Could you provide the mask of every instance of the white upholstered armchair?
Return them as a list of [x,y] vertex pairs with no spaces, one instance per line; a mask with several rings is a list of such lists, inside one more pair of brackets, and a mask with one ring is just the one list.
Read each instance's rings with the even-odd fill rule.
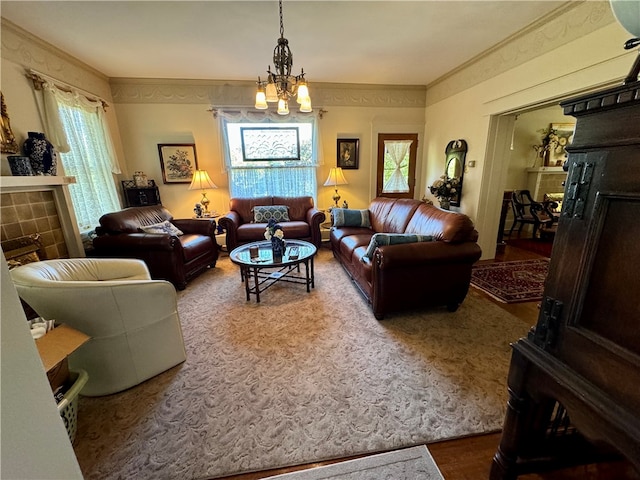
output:
[[177,308],[176,291],[170,282],[151,279],[144,261],[131,259],[93,258],[75,258],[35,262],[13,269],[11,275],[20,297],[42,317],[66,324],[92,337],[69,357],[70,368],[85,369],[90,377],[81,394],[89,396],[99,396],[118,392],[136,385],[184,361],[186,356]]

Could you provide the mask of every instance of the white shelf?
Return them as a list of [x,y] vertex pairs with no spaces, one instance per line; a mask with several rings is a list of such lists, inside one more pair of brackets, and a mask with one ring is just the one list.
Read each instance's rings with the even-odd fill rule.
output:
[[47,186],[66,185],[76,183],[75,176],[39,176],[0,176],[0,188],[11,188]]
[[563,168],[564,167],[556,167],[548,166],[546,167],[527,168],[526,171],[530,173],[547,173],[551,174],[556,173],[566,173]]

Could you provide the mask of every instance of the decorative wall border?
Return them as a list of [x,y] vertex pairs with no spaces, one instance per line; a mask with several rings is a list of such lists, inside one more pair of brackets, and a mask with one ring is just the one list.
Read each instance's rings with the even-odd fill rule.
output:
[[110,101],[111,95],[107,76],[60,49],[50,44],[9,21],[1,17],[1,49],[3,59],[9,60],[25,67],[25,71],[29,69],[34,69],[64,82],[92,93]]
[[[110,82],[114,103],[151,103],[210,104],[218,106],[234,107],[253,106],[255,99],[255,82],[243,81],[158,79],[112,78]],[[424,108],[426,104],[426,86],[374,85],[315,83],[309,83],[314,106],[324,107],[337,106],[381,107],[395,107],[402,108],[411,107]]]
[[598,1],[585,1],[583,2],[568,2],[531,25],[501,42],[494,47],[448,73],[427,86],[427,105],[431,105],[518,66],[565,44],[606,26],[615,21],[608,2]]

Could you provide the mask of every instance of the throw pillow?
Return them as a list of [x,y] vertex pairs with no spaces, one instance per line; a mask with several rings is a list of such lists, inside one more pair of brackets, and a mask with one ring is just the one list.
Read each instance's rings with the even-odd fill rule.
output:
[[288,213],[288,207],[283,205],[275,205],[271,206],[257,206],[253,207],[254,219],[254,223],[268,223],[270,219],[274,219],[277,222],[281,222],[290,221]]
[[333,226],[338,227],[346,226],[347,227],[364,227],[368,228],[372,225],[370,224],[369,211],[366,209],[362,210],[335,208],[331,212],[332,214]]
[[160,223],[140,227],[139,231],[140,230],[145,233],[160,234],[168,234],[174,236],[180,236],[184,234],[181,230],[176,227],[170,222],[167,220]]
[[375,249],[380,246],[393,245],[397,244],[421,242],[428,242],[433,241],[433,236],[429,235],[405,234],[376,233],[372,237],[363,258],[372,259]]

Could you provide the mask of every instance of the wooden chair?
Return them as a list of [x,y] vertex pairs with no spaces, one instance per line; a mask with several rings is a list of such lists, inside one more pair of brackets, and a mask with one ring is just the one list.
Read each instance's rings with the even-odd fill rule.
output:
[[515,228],[519,223],[518,234],[519,237],[525,224],[529,224],[533,226],[532,238],[537,238],[538,231],[541,227],[548,228],[552,226],[557,220],[557,216],[552,213],[548,205],[542,202],[533,201],[529,190],[515,190],[511,198],[511,203],[514,216],[514,221],[509,233],[509,238]]

